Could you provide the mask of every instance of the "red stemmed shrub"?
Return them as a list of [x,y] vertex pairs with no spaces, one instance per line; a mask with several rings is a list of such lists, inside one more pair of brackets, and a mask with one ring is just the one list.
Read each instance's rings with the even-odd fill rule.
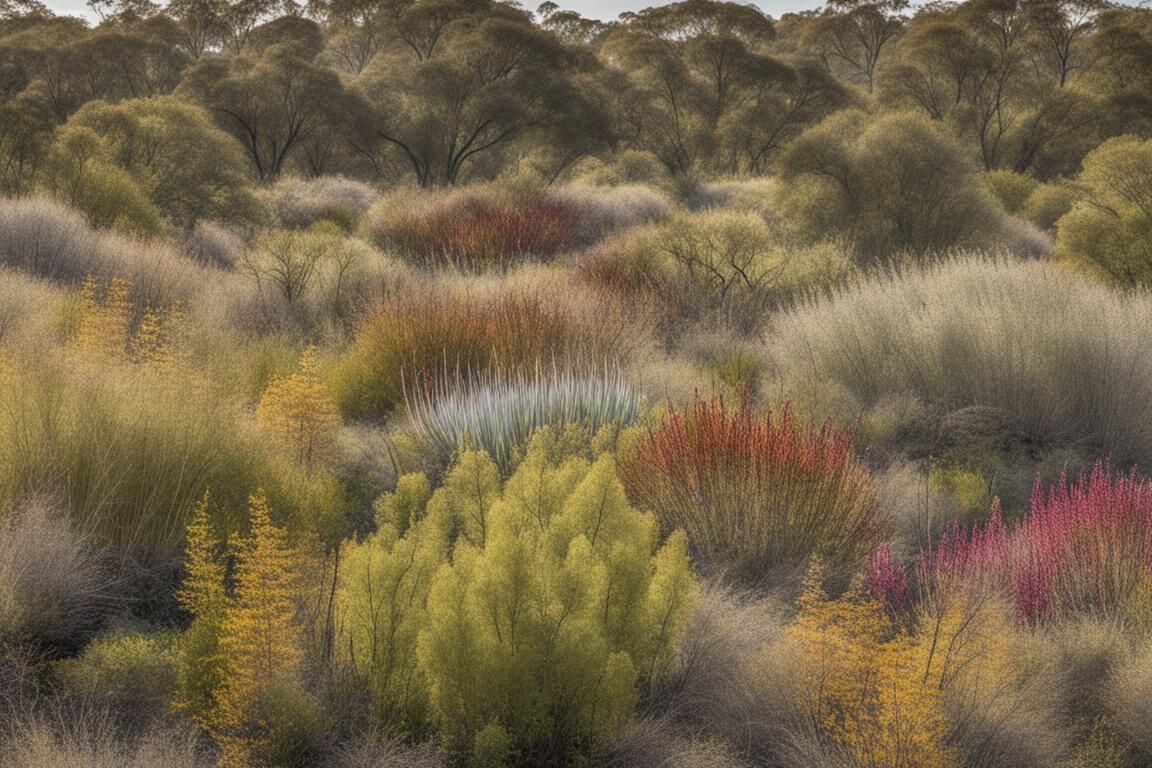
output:
[[563,203],[544,200],[518,203],[472,197],[409,210],[398,210],[390,215],[381,230],[384,244],[398,251],[407,258],[427,268],[447,267],[469,272],[491,269],[506,269],[523,260],[549,260],[571,245],[577,212]]
[[[1021,617],[1032,621],[1085,614],[1120,619],[1150,597],[1152,570],[1152,481],[1132,471],[1126,474],[1114,473],[1107,462],[1098,462],[1090,473],[1071,484],[1065,475],[1046,492],[1037,482],[1027,515],[1013,525],[1005,523],[997,503],[989,520],[968,530],[959,525],[944,536],[935,549],[921,554],[916,574],[924,589],[946,590],[958,585],[994,587],[1011,596]],[[873,587],[885,597],[880,585],[891,582],[898,567],[879,554],[872,561]]]
[[819,429],[801,427],[787,407],[777,414],[760,415],[748,401],[731,410],[720,397],[707,400],[699,397],[682,411],[671,410],[657,427],[652,428],[620,465],[622,479],[633,503],[655,512],[667,529],[683,528],[688,534],[695,556],[704,566],[727,571],[734,577],[755,583],[770,575],[802,566],[812,554],[818,553],[832,566],[859,567],[885,535],[886,525],[877,515],[874,490],[869,474],[852,453],[852,432],[825,426]]

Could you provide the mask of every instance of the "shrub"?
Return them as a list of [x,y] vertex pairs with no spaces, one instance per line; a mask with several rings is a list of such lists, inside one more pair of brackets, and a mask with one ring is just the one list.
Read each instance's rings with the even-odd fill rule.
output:
[[177,691],[178,674],[175,636],[171,633],[151,634],[117,631],[98,638],[90,643],[78,657],[57,662],[55,672],[67,695],[86,707],[106,708],[111,716],[129,729],[148,728],[163,720]]
[[556,361],[576,363],[602,361],[609,357],[612,328],[576,327],[562,308],[546,296],[513,291],[492,297],[432,291],[401,296],[385,304],[362,323],[354,343],[335,369],[334,393],[345,417],[382,419],[404,400],[406,387],[436,388],[437,381],[456,372],[475,375],[494,367],[512,373]]
[[88,636],[96,630],[119,600],[116,579],[92,542],[71,525],[66,516],[55,511],[47,501],[34,499],[8,511],[0,520],[0,646],[13,642],[27,643],[51,650],[78,648]]
[[1030,176],[1005,170],[996,170],[983,173],[983,180],[985,185],[1007,213],[1015,215],[1019,215],[1024,208],[1028,199],[1039,187],[1040,183]]
[[980,411],[985,423],[967,427],[997,440],[996,450],[1075,447],[1112,455],[1117,462],[1146,462],[1152,456],[1152,358],[1145,353],[1144,330],[1152,321],[1152,299],[1142,294],[1123,295],[1085,282],[1043,263],[1009,263],[982,258],[953,259],[929,267],[900,271],[887,278],[876,277],[796,307],[779,317],[768,347],[783,390],[822,411],[834,410],[850,418],[877,410],[893,398],[901,398],[905,414],[915,413],[917,403],[931,418],[896,432],[899,440],[937,441],[933,421]]
[[1070,485],[1065,477],[1046,492],[1037,484],[1027,516],[1013,526],[1005,524],[997,505],[989,521],[968,531],[956,526],[934,549],[923,554],[918,568],[931,583],[946,586],[957,580],[990,581],[1014,599],[1018,613],[1027,620],[1083,615],[1114,619],[1132,618],[1145,608],[1148,597],[1147,574],[1152,564],[1152,481],[1135,474],[1115,475],[1106,463],[1097,463],[1091,473]]
[[1042,230],[1050,233],[1055,231],[1059,219],[1071,210],[1079,195],[1073,184],[1053,182],[1041,184],[1034,189],[1018,214]]
[[836,114],[808,130],[789,145],[780,160],[781,178],[779,203],[784,219],[795,222],[801,236],[813,241],[832,235],[853,241],[861,263],[886,263],[905,252],[918,255],[958,246],[981,245],[998,219],[972,162],[947,130],[924,116],[904,113],[886,114],[871,118],[859,111],[848,110]]
[[243,254],[245,246],[242,237],[235,231],[221,224],[210,221],[199,221],[185,237],[183,247],[184,254],[198,263],[208,266],[231,269],[238,263]]
[[419,266],[431,269],[445,267],[466,272],[475,272],[491,269],[505,270],[522,261],[551,259],[570,246],[577,214],[571,206],[543,198],[520,200],[501,199],[493,195],[465,190],[452,195],[433,198],[427,195],[414,198],[409,194],[385,197],[369,212],[366,222],[368,236],[379,248],[396,252]]
[[0,748],[0,763],[10,768],[123,768],[207,768],[216,764],[209,751],[202,747],[193,729],[171,728],[155,729],[134,737],[121,734],[112,719],[97,712],[80,716],[63,714],[27,718],[13,724],[9,737]]
[[614,232],[640,226],[665,218],[669,211],[669,203],[664,195],[646,186],[635,185],[612,187],[593,187],[577,183],[548,189],[546,199],[556,204],[572,209],[575,213],[571,242],[574,247],[583,248],[590,246]]
[[281,180],[269,190],[271,205],[282,225],[291,229],[305,229],[320,221],[328,221],[336,224],[346,231],[352,231],[380,195],[370,186],[354,180],[336,176],[323,176],[318,178]]
[[593,462],[565,456],[549,430],[538,434],[520,465],[502,487],[496,467],[483,453],[466,452],[402,539],[388,526],[353,550],[342,596],[353,620],[350,653],[362,663],[373,658],[388,701],[419,685],[432,716],[453,752],[461,756],[506,747],[518,762],[561,761],[602,748],[631,717],[639,686],[652,679],[674,650],[693,600],[694,587],[682,534],[671,536],[659,550],[654,520],[629,506],[610,455],[604,453]]
[[132,280],[138,308],[168,306],[178,299],[189,299],[199,287],[210,281],[210,274],[165,245],[96,231],[88,228],[81,217],[61,204],[38,198],[0,199],[0,265],[22,270],[53,281],[76,285],[91,276],[106,280],[117,276]]
[[668,221],[645,227],[618,241],[607,244],[580,263],[580,276],[588,283],[631,294],[652,294],[663,305],[669,326],[688,321],[718,322],[747,333],[762,327],[769,308],[798,293],[834,284],[846,278],[852,267],[850,254],[827,243],[797,249],[786,246],[760,216],[750,213],[715,211],[675,217]]
[[761,418],[747,399],[735,410],[716,397],[709,401],[698,397],[682,411],[671,410],[656,427],[651,428],[621,465],[621,477],[634,504],[657,512],[665,528],[685,528],[695,554],[710,568],[730,571],[736,578],[757,581],[772,573],[802,566],[812,554],[819,553],[837,567],[852,568],[862,563],[886,534],[886,524],[876,513],[874,490],[867,471],[853,458],[851,433],[826,426],[818,430],[798,426],[790,410]]
[[1152,285],[1152,246],[1147,235],[1152,223],[1152,140],[1145,141],[1133,136],[1123,136],[1103,143],[1085,157],[1079,181],[1084,190],[1083,198],[1058,222],[1057,229],[1056,257],[1084,268],[1120,285]]
[[0,506],[39,494],[59,499],[67,516],[80,532],[131,566],[123,588],[160,588],[160,594],[138,596],[167,600],[169,571],[179,553],[190,512],[209,487],[222,525],[232,524],[249,491],[263,484],[283,515],[305,530],[316,530],[322,516],[342,514],[343,502],[339,489],[324,477],[302,478],[271,451],[236,403],[198,383],[191,373],[177,364],[172,370],[97,364],[70,355],[58,360],[50,358],[7,371],[0,385]]
[[471,382],[461,381],[441,392],[418,390],[409,401],[409,413],[415,433],[444,461],[466,449],[486,451],[506,473],[534,433],[546,425],[557,429],[575,424],[594,436],[603,427],[627,427],[638,417],[641,396],[618,370],[607,370],[599,374],[583,374],[553,369],[546,371],[537,368],[534,374],[504,375],[496,372]]

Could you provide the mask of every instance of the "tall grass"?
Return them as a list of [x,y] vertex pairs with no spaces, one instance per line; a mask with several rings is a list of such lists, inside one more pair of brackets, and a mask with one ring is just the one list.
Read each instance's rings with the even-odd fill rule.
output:
[[619,313],[596,317],[545,292],[529,288],[491,292],[435,288],[401,295],[386,303],[362,322],[355,341],[336,368],[334,386],[337,401],[346,416],[363,419],[382,419],[403,401],[405,386],[435,386],[446,373],[463,369],[475,374],[497,367],[509,373],[532,370],[537,364],[556,361],[566,365],[608,360],[616,362],[629,347],[629,336],[611,322]]
[[1084,447],[1123,463],[1152,461],[1152,357],[1147,350],[1147,329],[1152,326],[1152,297],[1145,293],[1121,293],[1082,280],[1044,262],[1015,263],[977,256],[950,258],[930,266],[881,275],[805,303],[779,318],[768,347],[785,390],[822,410],[831,408],[851,417],[881,406],[886,399],[905,397],[935,417],[977,406],[1016,426],[1041,445]]
[[816,552],[834,565],[852,567],[864,561],[886,533],[886,523],[877,513],[872,479],[852,453],[852,432],[825,426],[817,430],[799,425],[789,408],[761,417],[746,399],[737,409],[716,398],[698,398],[682,410],[672,410],[641,439],[636,449],[621,462],[621,478],[633,503],[656,513],[666,529],[684,528],[695,553],[706,566],[755,582],[775,572],[796,569]]
[[593,435],[604,425],[627,426],[636,421],[640,408],[640,395],[619,370],[609,368],[600,373],[580,373],[554,368],[548,371],[538,367],[533,373],[502,374],[498,369],[469,382],[469,377],[458,376],[456,384],[434,388],[417,388],[408,402],[409,415],[416,434],[443,459],[448,459],[464,449],[485,450],[505,472],[511,469],[517,456],[537,430],[545,426],[560,427],[572,424],[579,425]]

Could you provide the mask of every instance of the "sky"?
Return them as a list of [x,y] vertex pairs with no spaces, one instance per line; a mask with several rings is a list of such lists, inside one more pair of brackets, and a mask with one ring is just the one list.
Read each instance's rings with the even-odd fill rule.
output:
[[[620,12],[638,10],[645,7],[662,4],[671,0],[556,0],[563,8],[577,11],[586,17],[612,21]],[[820,7],[823,0],[759,0],[756,4],[766,13],[778,19],[784,13]],[[85,4],[87,0],[46,0],[46,5],[60,15],[90,16]],[[521,4],[528,8],[533,8],[540,3],[535,0],[521,0]]]

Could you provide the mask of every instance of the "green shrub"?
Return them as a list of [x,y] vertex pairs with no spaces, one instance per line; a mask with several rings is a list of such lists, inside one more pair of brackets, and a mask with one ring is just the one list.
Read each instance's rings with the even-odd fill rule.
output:
[[655,521],[629,506],[608,453],[592,461],[568,456],[547,429],[535,437],[522,463],[502,486],[495,463],[481,452],[465,452],[403,538],[389,524],[361,544],[351,545],[341,579],[340,602],[347,619],[349,661],[371,682],[375,700],[383,712],[412,729],[429,720],[441,730],[452,752],[490,762],[511,755],[517,763],[562,761],[603,748],[630,718],[639,690],[672,655],[695,595],[683,534],[673,534],[659,550]]
[[995,170],[984,173],[982,178],[986,187],[1007,213],[1019,216],[1031,195],[1040,187],[1040,183],[1030,176],[1005,170]]
[[67,694],[86,704],[103,704],[129,727],[141,727],[166,715],[177,691],[178,681],[178,662],[175,647],[175,635],[170,633],[146,634],[127,632],[115,632],[96,639],[87,646],[79,657],[58,662],[55,668],[56,674]]
[[1070,211],[1079,196],[1075,186],[1066,183],[1053,182],[1039,184],[1028,197],[1018,214],[1044,231],[1050,232],[1054,231],[1060,218]]
[[1152,196],[1152,140],[1142,140],[1132,135],[1109,140],[1091,152],[1085,159],[1079,181],[1085,191],[1080,201],[1058,222],[1055,256],[1121,285],[1152,285]]
[[998,216],[970,158],[944,127],[921,115],[906,113],[885,114],[874,117],[852,110],[836,114],[806,131],[787,148],[780,161],[781,177],[779,204],[784,221],[797,228],[799,236],[811,241],[837,236],[852,241],[862,263],[887,263],[904,252],[918,255],[960,246],[978,245],[994,240]]

